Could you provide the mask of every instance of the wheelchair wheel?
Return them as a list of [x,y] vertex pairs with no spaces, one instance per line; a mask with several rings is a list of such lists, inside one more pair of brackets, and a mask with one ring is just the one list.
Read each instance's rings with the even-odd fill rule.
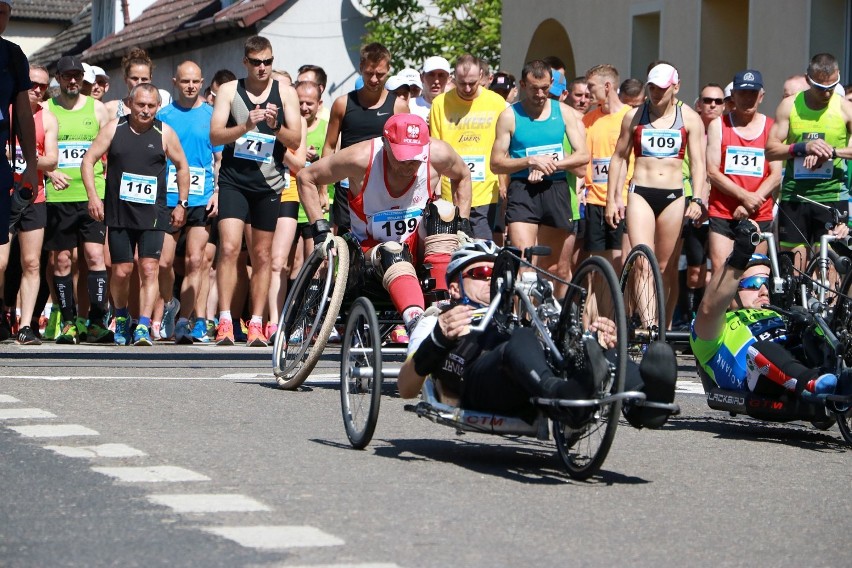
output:
[[[601,257],[591,257],[582,263],[576,272],[565,298],[557,338],[557,344],[566,360],[568,368],[581,366],[584,353],[583,340],[592,336],[605,349],[610,365],[610,374],[593,397],[603,399],[623,391],[627,361],[627,326],[623,301],[617,277],[610,263]],[[564,421],[553,421],[553,432],[559,455],[571,477],[580,480],[588,479],[600,469],[608,453],[615,435],[621,410],[621,400],[599,404],[591,410],[587,419],[577,424],[569,424]],[[594,327],[600,328],[602,322],[607,324],[608,332],[594,331]]]
[[828,322],[832,324],[832,319],[839,302],[839,294],[842,290],[843,278],[845,265],[841,263],[840,258],[833,250],[828,250],[828,265],[824,278],[820,264],[820,257],[815,257],[808,263],[805,274],[809,279],[808,293],[814,298],[818,298],[821,290],[824,290],[824,303]]
[[852,410],[841,413],[835,413],[835,417],[841,434],[843,438],[848,444],[852,445]]
[[374,432],[378,418],[382,385],[382,366],[381,339],[378,320],[372,303],[366,298],[360,296],[353,304],[348,314],[343,340],[341,356],[341,403],[343,420],[347,436],[352,446],[357,449],[362,449],[368,445]]
[[314,251],[305,262],[288,294],[279,320],[280,326],[275,339],[273,351],[273,369],[278,385],[285,389],[296,389],[306,380],[316,364],[324,349],[336,321],[344,295],[349,265],[349,251],[344,239],[335,237],[327,259],[323,259],[318,251]]
[[627,326],[628,355],[638,363],[641,359],[645,348],[653,341],[665,341],[665,300],[662,277],[655,255],[647,245],[640,244],[633,248],[626,258],[620,280],[620,289],[624,298]]

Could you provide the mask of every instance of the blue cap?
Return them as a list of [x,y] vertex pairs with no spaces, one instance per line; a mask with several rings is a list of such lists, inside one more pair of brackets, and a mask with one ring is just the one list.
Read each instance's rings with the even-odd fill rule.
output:
[[555,69],[551,71],[553,80],[552,84],[549,91],[550,94],[556,97],[560,97],[567,89],[567,83],[565,77],[563,73]]
[[361,89],[364,85],[364,81],[362,76],[359,75],[355,83],[355,90]]
[[762,76],[760,72],[756,70],[748,69],[737,73],[734,77],[732,87],[732,91],[747,90],[761,90],[763,86]]

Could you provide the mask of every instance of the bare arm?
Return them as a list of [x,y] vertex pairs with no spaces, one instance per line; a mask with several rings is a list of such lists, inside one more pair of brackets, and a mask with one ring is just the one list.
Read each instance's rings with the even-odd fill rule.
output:
[[302,132],[299,147],[294,151],[285,151],[283,162],[289,169],[293,175],[297,174],[305,165],[307,157],[307,141],[306,143],[307,129],[306,121],[304,118],[300,117],[302,124]]
[[114,117],[114,115],[111,115],[106,105],[96,100],[94,102],[94,107],[95,113],[99,123],[100,128],[105,127]]
[[23,157],[27,165],[25,170],[22,175],[22,183],[33,188],[38,188],[38,181],[37,166],[38,158],[36,148],[36,142],[34,118],[30,108],[28,91],[24,90],[19,92],[16,97],[16,111],[15,118],[20,134],[19,141]]
[[777,109],[775,121],[770,130],[767,140],[765,150],[765,156],[768,161],[784,160],[790,157],[789,150],[789,146],[786,141],[789,131],[789,124],[790,114],[794,97],[789,97],[781,101]]
[[283,114],[283,124],[276,134],[276,139],[283,144],[286,148],[296,150],[301,147],[304,148],[304,139],[303,134],[306,129],[299,110],[299,102],[297,93],[293,87],[279,83],[279,91],[283,106],[281,110]]
[[257,123],[267,119],[267,109],[262,109],[258,104],[254,109],[250,109],[248,118],[244,123],[228,127],[227,124],[230,113],[231,103],[236,93],[237,81],[231,81],[221,86],[215,101],[213,114],[211,118],[210,133],[211,143],[215,146],[232,143],[248,132],[253,130]]
[[453,202],[459,209],[460,217],[469,218],[472,200],[472,184],[469,169],[452,147],[440,140],[432,139],[431,143],[430,158],[432,165],[440,176],[446,177],[450,180]]
[[705,158],[705,129],[700,117],[695,111],[688,107],[684,106],[682,112],[685,124],[688,130],[688,144],[687,149],[692,178],[693,196],[701,199],[706,203],[708,195],[707,186],[706,182],[707,178]]
[[44,172],[56,170],[58,162],[58,143],[57,139],[58,131],[58,123],[56,117],[48,111],[42,110],[42,121],[44,132],[44,156],[38,156],[37,163],[38,169]]
[[[178,197],[179,201],[188,200],[190,180],[189,166],[184,151],[177,135],[173,129],[168,125],[164,123],[162,136],[163,142],[163,150],[176,169],[176,174],[178,190]],[[170,221],[172,227],[180,227],[185,223],[186,209],[178,204],[172,211]]]
[[327,127],[326,136],[322,151],[322,157],[329,157],[334,154],[337,148],[341,125],[345,111],[346,105],[346,95],[337,98],[334,102],[331,109],[329,121]]
[[605,217],[607,222],[614,229],[625,215],[623,197],[623,189],[628,167],[629,160],[633,147],[632,133],[636,120],[636,109],[626,113],[622,121],[621,129],[615,149],[610,161],[607,179],[607,201]]
[[562,102],[560,108],[565,126],[566,134],[573,150],[571,154],[566,156],[563,160],[557,162],[557,168],[567,170],[579,176],[584,176],[586,167],[590,160],[590,154],[587,148],[585,127],[582,121],[582,115],[577,111]]
[[[321,199],[319,193],[320,187],[325,191],[325,185],[350,177],[357,177],[363,174],[371,158],[372,141],[364,141],[322,158],[309,167],[302,169],[297,176],[299,199],[311,224],[322,218]],[[350,187],[351,195],[357,195],[357,188]]]

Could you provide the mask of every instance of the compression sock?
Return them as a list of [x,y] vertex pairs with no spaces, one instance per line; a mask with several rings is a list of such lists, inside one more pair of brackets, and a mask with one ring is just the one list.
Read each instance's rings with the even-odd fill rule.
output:
[[395,278],[389,283],[388,288],[392,302],[397,310],[401,313],[406,309],[415,306],[419,307],[422,312],[425,308],[423,296],[418,280],[415,276],[408,274],[401,274]]
[[73,276],[70,274],[64,276],[54,275],[54,283],[56,294],[59,304],[63,323],[73,321],[75,316],[75,307],[73,291]]
[[105,269],[102,271],[90,271],[87,278],[90,303],[89,320],[102,326],[106,311],[107,297],[107,273]]

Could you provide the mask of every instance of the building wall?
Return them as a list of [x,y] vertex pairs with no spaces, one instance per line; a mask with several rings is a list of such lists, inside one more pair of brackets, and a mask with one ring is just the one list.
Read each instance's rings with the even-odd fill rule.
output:
[[15,20],[14,11],[6,32],[3,37],[8,40],[17,44],[20,46],[25,55],[29,56],[48,43],[59,33],[64,29],[62,26],[50,23],[36,22]]

